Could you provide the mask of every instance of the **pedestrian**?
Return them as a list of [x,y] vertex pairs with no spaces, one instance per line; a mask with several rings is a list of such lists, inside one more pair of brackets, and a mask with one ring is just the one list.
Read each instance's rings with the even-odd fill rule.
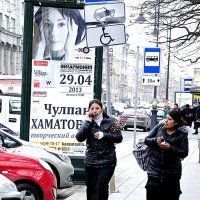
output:
[[174,103],[174,108],[171,110],[175,110],[181,112],[180,108],[179,107],[178,103]]
[[189,104],[186,104],[185,107],[181,112],[181,113],[183,120],[185,120],[186,121],[188,126],[190,127],[188,128],[191,128],[193,120],[193,110],[191,109]]
[[181,118],[180,112],[171,110],[167,115],[165,124],[160,124],[156,125],[145,139],[145,144],[151,147],[151,152],[148,165],[147,170],[148,179],[145,187],[147,192],[146,193],[146,200],[178,200],[181,193],[180,185],[180,181],[182,173],[182,167],[181,160],[188,156],[188,134],[187,130],[184,125],[184,122]]
[[164,111],[162,112],[164,112],[163,116],[163,120],[164,118],[165,120],[168,113],[170,110],[170,104],[169,103],[165,103]]
[[195,131],[194,134],[198,134],[198,128],[200,128],[200,103],[199,101],[197,108],[195,109],[196,111],[195,112],[195,116],[194,127]]
[[43,7],[39,7],[35,15],[34,27],[33,48],[33,59],[56,60],[67,60],[72,59],[75,49],[76,45],[81,43],[85,37],[85,22],[79,10],[75,9],[63,8]]
[[76,135],[76,139],[80,142],[86,141],[86,147],[87,145],[86,154],[84,159],[85,169],[85,177],[87,200],[107,200],[109,195],[109,191],[108,190],[110,181],[115,169],[117,161],[115,149],[115,143],[121,143],[123,138],[120,130],[117,129],[115,130],[112,129],[115,124],[115,117],[109,116],[104,112],[102,103],[99,99],[94,99],[89,102],[89,110],[87,114],[84,122]]

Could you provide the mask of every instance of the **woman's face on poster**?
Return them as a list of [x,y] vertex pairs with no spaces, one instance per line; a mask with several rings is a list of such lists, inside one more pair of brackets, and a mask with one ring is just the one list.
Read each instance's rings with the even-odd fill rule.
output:
[[46,42],[46,44],[50,51],[59,51],[63,50],[67,39],[68,31],[68,20],[64,18],[58,10],[54,8],[43,8],[43,23],[44,35]]

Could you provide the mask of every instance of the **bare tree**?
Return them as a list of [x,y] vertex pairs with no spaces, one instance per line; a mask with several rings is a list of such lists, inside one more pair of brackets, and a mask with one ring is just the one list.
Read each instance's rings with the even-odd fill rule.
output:
[[[154,0],[156,1],[147,1],[142,4],[142,11],[151,23],[155,23],[154,20],[159,18],[159,22],[157,21],[155,22],[159,24],[159,40],[164,43],[165,42],[170,43],[171,49],[173,53],[173,57],[177,59],[185,62],[196,63],[200,62],[200,0],[199,0],[199,4],[192,4],[196,1],[198,2],[198,0]],[[167,38],[166,33],[167,29],[169,30],[171,27],[171,38]],[[159,10],[157,9],[159,6]],[[170,20],[171,17],[171,22]]]

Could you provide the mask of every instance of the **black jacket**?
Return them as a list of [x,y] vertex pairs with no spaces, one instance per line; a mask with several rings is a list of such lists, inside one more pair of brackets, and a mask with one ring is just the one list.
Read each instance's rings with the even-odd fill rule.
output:
[[[84,161],[85,161],[85,165],[90,166],[100,166],[111,165],[115,166],[117,161],[116,160],[115,143],[119,143],[121,142],[123,138],[120,130],[115,131],[114,133],[110,133],[109,131],[113,124],[115,123],[116,119],[107,115],[106,113],[103,113],[103,119],[100,126],[93,120],[91,121],[93,122],[87,121],[85,121],[76,135],[76,139],[80,142],[82,142],[86,140],[87,150],[86,148],[86,153]],[[104,134],[103,138],[99,140],[94,138],[94,133],[100,131]]]
[[[188,136],[187,129],[183,127],[185,126],[179,128],[176,132],[171,135],[166,135],[166,130],[163,125],[157,125],[150,133],[145,139],[145,144],[152,147],[151,152],[151,154],[149,158],[149,162],[147,172],[148,176],[154,178],[161,180],[159,181],[166,180],[175,179],[179,180],[180,179],[182,174],[182,170],[181,159],[185,158],[188,154]],[[163,136],[165,141],[169,143],[171,145],[169,149],[167,150],[163,150],[158,146],[156,142],[156,138],[160,136]]]

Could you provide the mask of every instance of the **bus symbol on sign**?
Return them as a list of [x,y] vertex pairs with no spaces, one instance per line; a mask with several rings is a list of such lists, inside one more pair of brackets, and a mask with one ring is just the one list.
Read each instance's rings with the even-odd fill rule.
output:
[[152,61],[157,62],[158,60],[158,56],[147,56],[146,59],[147,62],[151,62]]

